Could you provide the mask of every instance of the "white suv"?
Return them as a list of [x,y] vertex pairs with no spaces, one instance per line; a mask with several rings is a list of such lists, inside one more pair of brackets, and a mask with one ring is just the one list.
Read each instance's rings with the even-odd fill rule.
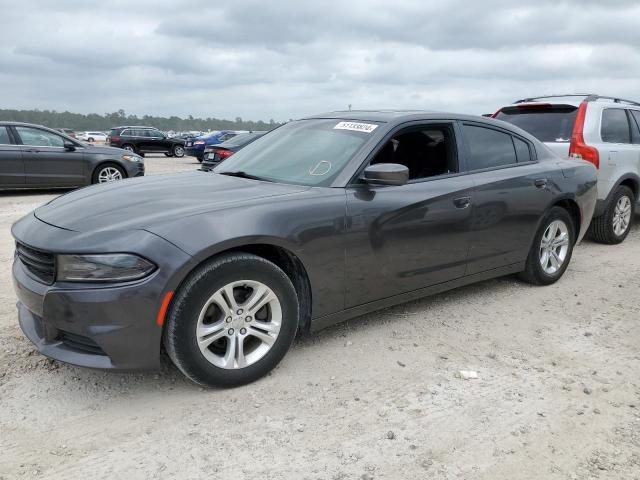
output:
[[516,125],[535,136],[559,155],[583,159],[592,163],[598,168],[598,200],[590,228],[591,238],[602,243],[613,244],[622,242],[628,234],[633,219],[640,186],[640,103],[628,100],[591,94],[569,94],[527,98],[498,110],[493,117]]
[[79,133],[78,139],[90,142],[98,141],[105,142],[107,137],[107,135],[103,132],[92,131],[90,132],[84,132],[80,134]]

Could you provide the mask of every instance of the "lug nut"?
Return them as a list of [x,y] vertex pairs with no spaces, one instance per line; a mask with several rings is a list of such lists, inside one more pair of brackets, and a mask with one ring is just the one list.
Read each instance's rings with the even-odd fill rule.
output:
[[240,331],[240,333],[244,335],[246,333],[246,329],[245,328],[241,328]]
[[250,322],[252,321],[252,317],[251,316],[247,316],[245,319],[246,322]]
[[243,311],[242,309],[238,309],[237,312],[238,315],[240,315],[244,312]]
[[226,320],[227,323],[230,323],[232,321],[232,317],[227,317]]
[[233,335],[234,331],[233,327],[232,329],[231,327],[228,331],[229,336],[230,335]]

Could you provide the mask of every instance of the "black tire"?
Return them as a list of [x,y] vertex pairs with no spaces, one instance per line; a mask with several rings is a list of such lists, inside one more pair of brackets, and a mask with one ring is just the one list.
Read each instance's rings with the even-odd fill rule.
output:
[[202,163],[204,158],[205,157],[200,156],[202,157],[197,157],[198,162]]
[[[231,253],[214,258],[193,271],[176,293],[169,309],[163,335],[163,342],[169,356],[173,362],[189,379],[203,386],[231,387],[250,383],[265,375],[278,364],[287,352],[296,334],[299,320],[298,299],[291,281],[281,269],[271,262],[255,255],[244,253]],[[276,340],[264,356],[255,362],[243,368],[226,369],[215,365],[207,360],[197,345],[196,329],[198,318],[205,302],[218,290],[231,282],[239,280],[252,280],[261,282],[272,290],[278,299],[282,310],[282,323]]]
[[[525,270],[518,275],[521,280],[536,285],[548,285],[554,283],[562,277],[570,262],[576,237],[576,227],[571,216],[564,208],[555,206],[551,208],[544,217],[536,234],[530,251],[526,261]],[[563,262],[556,272],[552,274],[546,272],[541,265],[541,256],[540,258],[542,238],[549,226],[556,220],[562,221],[566,225],[569,238],[567,251]]]
[[182,145],[178,145],[174,146],[172,151],[172,155],[178,158],[180,158],[184,157],[185,153],[184,148]]
[[123,149],[130,151],[134,153],[138,153],[136,150],[135,146],[131,144],[124,144],[120,147]]
[[[605,244],[618,244],[624,241],[628,234],[632,225],[635,213],[635,196],[632,190],[628,186],[620,185],[612,193],[603,213],[599,216],[592,219],[589,230],[589,237],[597,242]],[[629,223],[626,229],[621,235],[617,235],[614,229],[614,219],[616,207],[619,201],[624,195],[631,201],[631,214]]]
[[93,137],[89,137],[88,140],[88,142],[93,143],[94,141]]
[[92,183],[95,184],[99,183],[100,173],[107,168],[113,168],[117,170],[120,174],[122,179],[128,178],[127,177],[126,173],[123,168],[118,165],[114,163],[106,163],[98,166],[94,171],[92,175]]

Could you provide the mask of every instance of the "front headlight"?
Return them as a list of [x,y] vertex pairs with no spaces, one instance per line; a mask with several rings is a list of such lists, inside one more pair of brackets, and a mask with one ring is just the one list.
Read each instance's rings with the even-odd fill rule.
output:
[[73,282],[116,282],[136,280],[145,277],[155,270],[156,266],[148,260],[133,254],[95,254],[93,255],[57,255],[57,280]]
[[126,161],[141,162],[143,162],[143,158],[140,156],[133,154],[124,154],[126,155],[122,155],[122,159]]

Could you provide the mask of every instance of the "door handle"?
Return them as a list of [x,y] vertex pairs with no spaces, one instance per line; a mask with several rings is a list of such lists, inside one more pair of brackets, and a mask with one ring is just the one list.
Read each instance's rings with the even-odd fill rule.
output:
[[536,181],[535,179],[534,185],[538,188],[545,188],[547,185],[547,179],[537,179]]
[[457,208],[464,209],[470,206],[471,202],[470,197],[466,196],[454,199],[453,202],[456,207]]

